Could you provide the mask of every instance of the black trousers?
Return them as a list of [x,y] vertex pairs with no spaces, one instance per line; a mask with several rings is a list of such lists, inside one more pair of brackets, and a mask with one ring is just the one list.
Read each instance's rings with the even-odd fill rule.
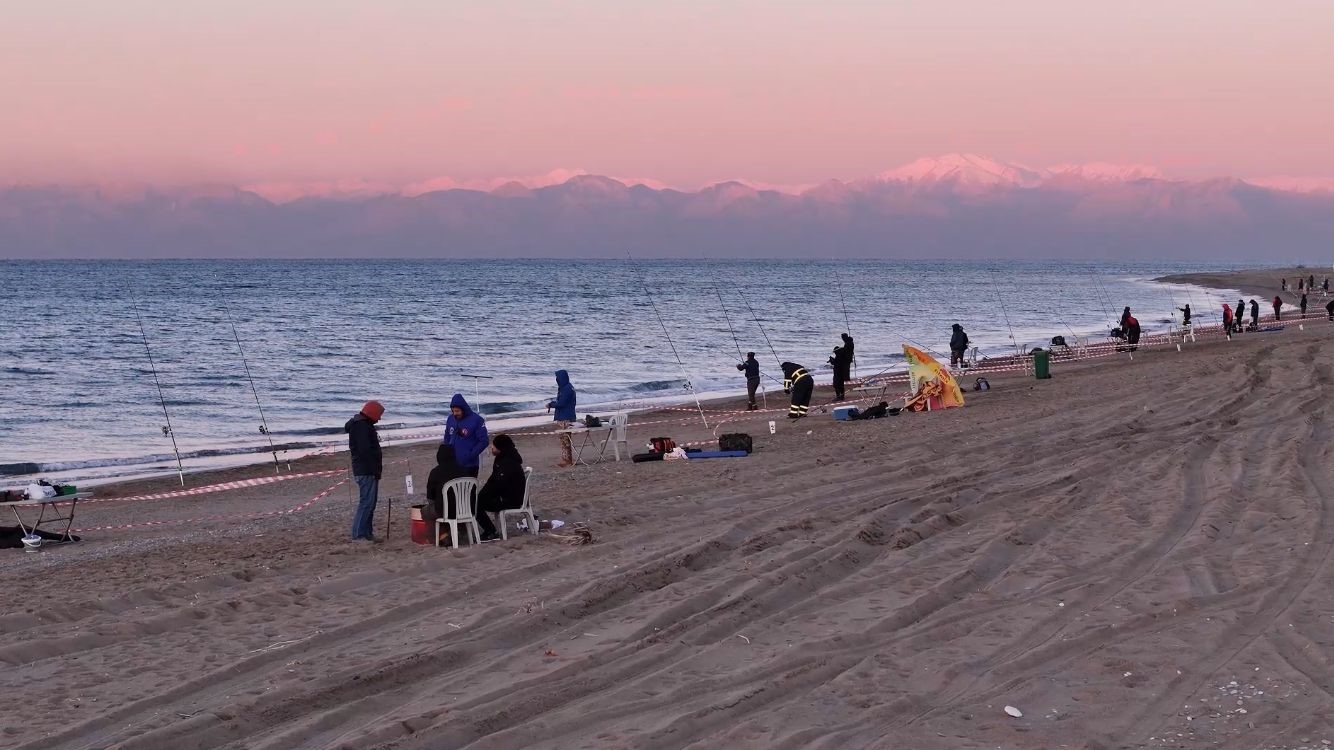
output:
[[479,493],[478,504],[478,511],[476,518],[480,528],[484,535],[494,535],[498,533],[488,514],[499,512],[503,510],[520,508],[523,498],[513,499],[507,499],[502,497],[499,492],[483,487]]
[[428,476],[426,490],[426,497],[434,518],[455,518],[455,506],[453,497],[449,498],[448,509],[448,515],[445,515],[446,506],[443,495],[443,486],[453,479],[470,476],[474,478],[478,477],[479,468],[466,469],[458,466],[444,466],[438,465],[433,468]]
[[849,378],[847,373],[843,372],[835,368],[833,376],[833,384],[836,399],[841,400],[845,398],[845,386],[846,382]]
[[791,400],[788,418],[797,418],[806,416],[809,410],[809,406],[813,393],[814,383],[813,378],[808,375],[798,380],[791,388]]
[[760,382],[760,378],[756,377],[747,379],[747,390],[749,405],[753,408],[756,404],[756,395]]

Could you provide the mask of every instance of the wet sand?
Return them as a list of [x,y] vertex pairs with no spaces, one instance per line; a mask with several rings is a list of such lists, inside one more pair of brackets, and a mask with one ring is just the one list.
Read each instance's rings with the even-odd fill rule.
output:
[[[114,499],[176,489],[174,478],[103,489],[78,515],[85,542],[31,553],[2,550],[5,598],[0,607],[0,684],[15,708],[4,713],[0,747],[47,748],[1031,748],[1297,748],[1334,740],[1334,481],[1329,462],[1334,325],[1316,319],[1275,332],[1223,336],[1055,367],[1053,380],[999,374],[962,409],[843,424],[822,413],[792,424],[779,414],[737,415],[722,430],[751,432],[757,451],[745,459],[554,468],[554,437],[519,437],[519,448],[535,470],[534,503],[542,517],[587,522],[597,543],[574,547],[547,533],[455,551],[411,544],[401,501],[388,542],[368,546],[346,542],[353,502],[340,455],[305,460],[297,472],[339,472],[199,495],[158,499]],[[631,446],[657,435],[708,440],[696,414],[638,415]],[[386,494],[411,470],[421,488],[434,446],[391,447]],[[1192,276],[1191,281],[1272,296],[1282,272]],[[253,467],[190,478],[192,486],[266,475]]]

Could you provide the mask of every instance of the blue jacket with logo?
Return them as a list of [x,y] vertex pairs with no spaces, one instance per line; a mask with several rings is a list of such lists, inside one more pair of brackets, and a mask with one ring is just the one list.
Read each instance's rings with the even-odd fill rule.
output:
[[460,407],[463,413],[462,418],[456,419],[452,414],[447,420],[443,439],[443,443],[453,447],[455,458],[460,466],[471,469],[480,468],[480,455],[488,448],[489,438],[484,419],[472,410],[462,395],[456,393],[451,400],[450,407]]

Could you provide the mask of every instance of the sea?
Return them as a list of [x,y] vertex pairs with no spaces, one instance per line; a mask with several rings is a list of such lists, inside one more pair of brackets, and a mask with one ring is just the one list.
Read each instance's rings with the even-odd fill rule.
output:
[[388,441],[434,435],[445,419],[452,394],[461,393],[487,417],[493,431],[549,421],[544,405],[555,395],[554,370],[567,369],[578,394],[580,415],[743,393],[745,384],[735,367],[743,352],[756,351],[770,395],[781,389],[779,360],[798,362],[829,378],[827,360],[845,330],[855,337],[857,376],[903,369],[902,345],[909,341],[936,352],[946,351],[952,323],[960,323],[983,354],[1003,354],[1047,344],[1053,336],[1106,336],[1125,305],[1133,309],[1147,333],[1170,327],[1188,303],[1200,322],[1220,322],[1220,303],[1238,299],[1238,293],[1152,281],[1170,273],[1224,269],[1208,264],[978,261],[626,261],[177,260],[131,261],[0,261],[0,486],[18,486],[38,477],[83,484],[177,472],[177,452],[186,471],[286,459],[343,447],[342,424],[372,397],[386,404],[383,432]]

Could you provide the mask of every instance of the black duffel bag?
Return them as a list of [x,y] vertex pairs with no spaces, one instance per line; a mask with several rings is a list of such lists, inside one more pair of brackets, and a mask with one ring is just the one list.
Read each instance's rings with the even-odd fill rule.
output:
[[753,442],[750,434],[740,433],[730,433],[719,436],[718,442],[720,451],[743,451],[748,454],[752,452],[753,448]]

